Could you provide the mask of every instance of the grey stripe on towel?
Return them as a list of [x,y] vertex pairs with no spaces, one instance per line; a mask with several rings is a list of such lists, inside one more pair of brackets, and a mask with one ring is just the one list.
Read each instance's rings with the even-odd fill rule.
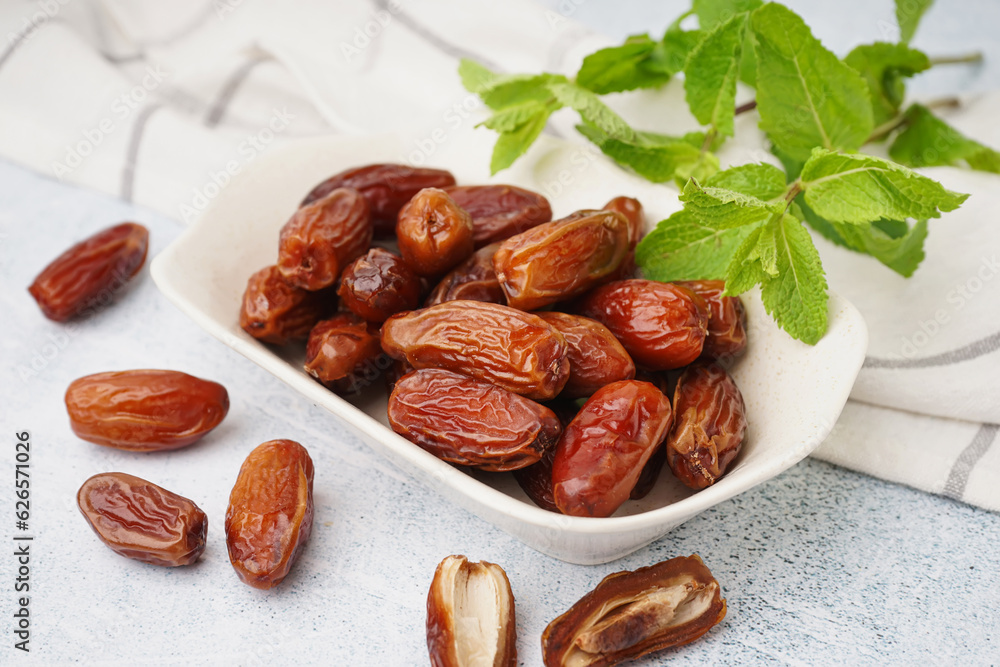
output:
[[971,471],[990,448],[995,441],[1000,425],[984,423],[975,435],[971,442],[960,454],[953,465],[941,495],[962,501]]
[[993,352],[1000,349],[1000,332],[991,335],[962,347],[943,353],[922,358],[910,359],[891,359],[866,357],[863,367],[879,369],[910,368],[923,368],[947,365],[967,361]]

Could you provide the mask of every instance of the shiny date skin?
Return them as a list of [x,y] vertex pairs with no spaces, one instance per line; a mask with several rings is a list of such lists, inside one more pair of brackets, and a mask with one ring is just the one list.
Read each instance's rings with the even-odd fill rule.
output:
[[300,205],[305,206],[339,188],[350,187],[360,192],[369,203],[375,235],[379,237],[391,236],[394,231],[400,209],[421,190],[427,188],[445,188],[456,185],[452,173],[444,170],[428,168],[417,168],[402,164],[385,163],[368,165],[343,171],[328,178],[313,188]]
[[269,589],[278,585],[288,574],[310,535],[313,521],[313,463],[306,449],[299,443],[289,440],[273,440],[262,444],[253,450],[244,462],[231,494],[225,520],[225,530],[230,561],[240,580],[256,589]]
[[570,376],[560,396],[576,398],[589,396],[605,385],[622,380],[633,379],[636,371],[634,363],[624,348],[607,328],[595,320],[576,315],[558,312],[537,312],[536,314],[562,334],[567,340],[570,365]]
[[469,257],[473,251],[473,228],[471,219],[465,211],[456,205],[449,195],[441,189],[427,188],[417,193],[400,211],[396,227],[396,234],[400,253],[406,263],[418,274],[424,276],[437,276],[449,270]]
[[575,516],[610,517],[628,498],[649,458],[667,435],[672,419],[671,403],[653,384],[632,380],[626,380],[609,384],[591,396],[574,419],[564,430],[557,447],[552,469],[553,497],[560,511]]
[[706,338],[703,350],[703,356],[711,359],[731,361],[745,353],[747,342],[745,309],[739,296],[723,296],[725,280],[703,280],[701,281],[677,281],[677,285],[688,288],[704,299],[710,312]]
[[151,482],[120,472],[96,474],[84,482],[77,494],[78,508],[102,542],[119,555],[158,566],[173,567],[189,565],[197,561],[205,550],[208,522],[205,514],[193,501],[166,490]]
[[171,450],[190,445],[203,437],[221,423],[230,408],[227,390],[220,384],[176,371],[164,370],[130,370],[99,373],[80,378],[71,383],[65,395],[65,402],[72,430],[80,438],[99,445],[140,452]]
[[286,282],[293,286],[312,291],[320,290],[335,283],[346,265],[364,253],[371,243],[373,230],[368,202],[358,191],[348,188],[335,189],[324,197],[298,209],[283,227],[279,237],[278,269]]
[[618,572],[605,577],[595,588],[547,626],[542,636],[543,661],[546,667],[607,667],[665,649],[685,645],[701,637],[726,617],[726,602],[721,596],[721,588],[699,556],[675,558],[633,571]]
[[492,259],[500,244],[493,244],[479,249],[445,276],[434,289],[426,302],[427,306],[455,300],[472,300],[506,305],[506,298],[497,279]]
[[471,562],[463,555],[452,555],[444,559],[437,567],[427,598],[426,640],[432,667],[517,667],[515,601],[507,575],[499,565],[487,562]]
[[619,196],[614,198],[604,205],[603,210],[614,211],[622,214],[629,223],[630,237],[630,246],[633,250],[642,236],[645,228],[645,217],[642,205],[637,199],[623,196]]
[[415,368],[442,368],[483,380],[535,400],[549,400],[560,392],[569,378],[568,346],[564,337],[538,316],[501,305],[474,301],[450,301],[423,309],[393,316],[382,326],[382,346],[384,351],[395,359],[404,359]]
[[675,424],[667,440],[667,462],[676,477],[692,489],[701,489],[715,483],[738,454],[746,437],[747,423],[743,398],[734,380],[718,363],[699,363],[685,370],[678,382],[674,397]]
[[276,266],[268,266],[250,276],[243,298],[240,313],[240,327],[255,338],[264,342],[280,345],[286,344],[292,340],[307,338],[311,329],[326,314],[334,309],[335,295],[328,291],[314,292],[291,286],[284,280]]
[[398,256],[382,248],[371,248],[367,253],[347,266],[342,275],[338,292],[340,304],[369,322],[380,323],[392,315],[405,310],[411,310],[419,306],[421,291],[420,277]]
[[102,230],[69,248],[38,274],[28,290],[45,316],[54,321],[63,322],[81,314],[87,310],[110,302],[115,292],[121,288],[141,270],[147,254],[149,234],[145,227],[136,223],[127,222]]
[[397,382],[388,403],[389,422],[394,431],[444,461],[461,465],[473,466],[486,471],[506,471],[519,469],[537,462],[545,452],[553,448],[561,431],[559,420],[551,410],[529,399],[486,382],[441,369],[425,369],[412,372]]
[[474,230],[473,237],[477,248],[501,241],[535,226],[552,220],[552,209],[547,199],[539,193],[510,185],[480,185],[476,186],[455,186],[445,189],[455,203],[466,211],[472,218]]
[[318,323],[311,331],[306,348],[305,371],[333,391],[345,395],[357,394],[366,383],[367,377],[377,378],[380,370],[380,360],[383,355],[377,329],[363,319],[352,313],[341,313]]
[[540,309],[551,304],[574,297],[616,277],[628,253],[630,232],[627,220],[621,214],[611,211],[589,211],[580,211],[560,220],[542,224],[502,242],[493,259],[496,275],[510,306],[527,311]]
[[601,322],[615,335],[635,362],[652,370],[666,370],[683,367],[695,361],[701,355],[707,332],[708,310],[704,300],[689,289],[672,284],[640,279],[632,279],[613,282],[594,289],[577,303],[576,312]]

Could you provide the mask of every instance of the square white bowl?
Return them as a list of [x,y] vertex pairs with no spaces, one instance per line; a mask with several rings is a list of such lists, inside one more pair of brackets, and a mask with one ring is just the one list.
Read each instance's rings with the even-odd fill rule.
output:
[[[745,398],[749,428],[743,450],[726,475],[710,488],[695,492],[677,482],[666,467],[652,492],[644,500],[627,502],[612,518],[567,517],[540,509],[531,502],[508,473],[461,472],[394,433],[387,425],[385,395],[380,382],[358,400],[350,403],[327,390],[302,370],[303,351],[277,350],[250,337],[237,324],[246,279],[255,271],[276,261],[278,232],[307,191],[326,177],[347,168],[375,162],[398,162],[415,156],[409,149],[420,144],[420,138],[378,137],[330,137],[298,141],[258,157],[223,189],[200,219],[152,262],[151,273],[160,290],[204,329],[352,427],[362,439],[404,471],[446,497],[541,552],[571,563],[592,564],[611,561],[641,548],[706,509],[779,474],[812,452],[829,433],[845,404],[866,352],[868,331],[859,312],[843,298],[830,293],[830,330],[816,346],[802,345],[777,328],[765,312],[756,291],[744,296],[750,341],[747,353],[731,371]],[[639,198],[652,224],[681,207],[672,188],[645,182],[622,171],[592,149],[545,137],[511,169],[491,180],[486,170],[493,133],[470,132],[465,140],[436,145],[430,165],[451,170],[460,184],[507,182],[540,191],[550,199],[556,218],[581,208],[597,208],[616,194]]]

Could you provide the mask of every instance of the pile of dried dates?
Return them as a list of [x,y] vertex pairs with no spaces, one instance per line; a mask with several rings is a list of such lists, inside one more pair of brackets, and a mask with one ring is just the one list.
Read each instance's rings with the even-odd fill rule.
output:
[[550,204],[541,194],[510,185],[458,186],[449,171],[376,163],[337,174],[316,185],[280,231],[277,262],[252,274],[244,294],[239,321],[244,330],[264,342],[280,345],[306,339],[306,372],[344,397],[359,393],[386,369],[389,423],[396,432],[448,463],[494,472],[513,471],[528,496],[542,508],[575,516],[608,517],[630,498],[641,498],[651,490],[665,462],[685,485],[698,490],[716,482],[740,451],[747,427],[743,398],[726,368],[746,350],[745,313],[739,297],[724,297],[722,280],[664,283],[635,278],[634,250],[645,226],[640,202],[619,196],[600,209],[579,210],[554,221]]

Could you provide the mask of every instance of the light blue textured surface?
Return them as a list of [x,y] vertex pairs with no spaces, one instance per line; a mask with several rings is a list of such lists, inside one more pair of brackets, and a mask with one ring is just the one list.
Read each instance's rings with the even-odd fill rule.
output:
[[[4,311],[2,415],[6,441],[0,448],[0,476],[9,480],[14,458],[12,432],[32,430],[32,653],[24,656],[12,648],[15,560],[0,558],[0,664],[257,664],[426,665],[423,623],[426,591],[437,563],[451,552],[496,562],[507,570],[517,599],[520,664],[540,665],[539,637],[543,628],[607,574],[679,555],[700,554],[720,581],[730,608],[726,620],[700,642],[635,664],[988,665],[1000,663],[1000,516],[807,459],[779,477],[694,519],[657,543],[614,563],[591,567],[570,565],[542,556],[403,476],[318,409],[259,368],[208,336],[167,302],[144,271],[114,306],[68,332],[41,317],[24,289],[42,267],[71,241],[124,218],[150,226],[153,256],[182,231],[175,221],[94,193],[55,183],[0,161],[0,303]],[[72,378],[102,370],[153,366],[181,369],[220,381],[230,389],[232,410],[221,428],[196,446],[163,457],[98,449],[71,435],[61,398]],[[227,560],[222,524],[229,491],[245,454],[258,443],[276,437],[297,439],[310,448],[316,463],[316,520],[313,538],[289,579],[276,592],[257,592],[238,582]],[[118,469],[152,479],[196,501],[209,515],[209,546],[200,564],[184,570],[165,570],[116,557],[98,542],[75,508],[75,491],[88,475]],[[915,44],[941,54],[980,47],[1000,58],[994,32],[1000,23],[1000,3],[940,3],[923,25]],[[884,3],[792,3],[837,51],[879,35],[869,17]],[[581,5],[573,17],[615,36],[665,26],[679,2],[602,3],[592,0]],[[991,63],[968,75],[967,88],[996,87],[998,69]],[[0,496],[3,508],[13,507],[13,488],[4,483]],[[8,516],[0,534],[10,544],[14,517]]]

